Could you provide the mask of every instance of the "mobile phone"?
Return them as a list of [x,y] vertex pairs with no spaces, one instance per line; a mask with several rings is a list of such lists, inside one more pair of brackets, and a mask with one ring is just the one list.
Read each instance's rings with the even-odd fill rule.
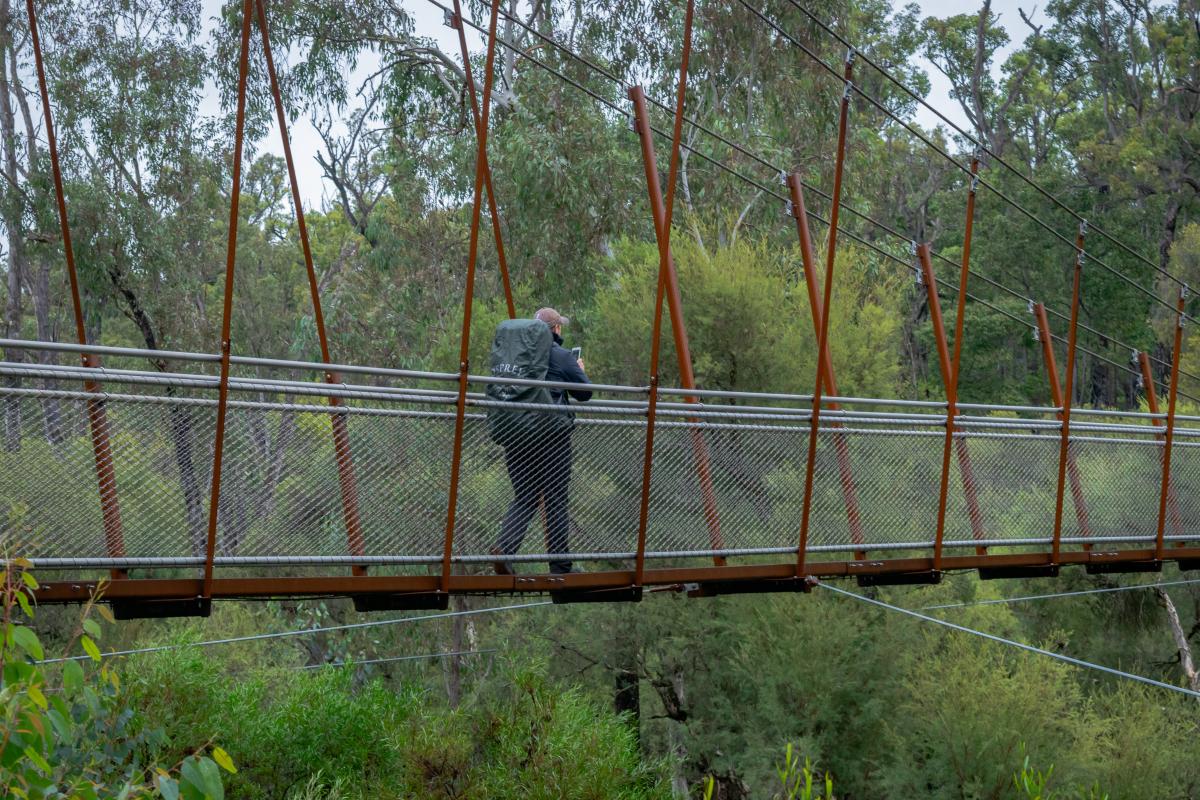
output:
[[582,348],[580,346],[576,346],[571,348],[572,356],[577,360],[581,359]]

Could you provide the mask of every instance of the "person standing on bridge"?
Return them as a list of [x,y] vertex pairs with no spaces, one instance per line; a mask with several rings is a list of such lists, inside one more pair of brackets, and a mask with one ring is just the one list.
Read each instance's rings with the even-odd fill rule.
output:
[[[552,413],[565,415],[566,425],[560,419],[504,443],[506,467],[515,495],[502,521],[498,545],[491,554],[500,557],[516,554],[540,503],[544,503],[548,552],[552,555],[568,553],[569,485],[572,467],[571,437],[573,426],[573,412],[563,410]],[[579,354],[563,347],[562,328],[570,321],[552,308],[543,307],[533,317],[547,326],[552,337],[545,380],[551,382],[589,384],[583,361]],[[569,398],[582,402],[589,400],[593,393],[587,389],[549,389],[551,404],[569,406]],[[564,574],[572,571],[571,561],[555,559],[548,562],[551,574]],[[493,565],[498,575],[514,574],[507,561],[498,559]]]

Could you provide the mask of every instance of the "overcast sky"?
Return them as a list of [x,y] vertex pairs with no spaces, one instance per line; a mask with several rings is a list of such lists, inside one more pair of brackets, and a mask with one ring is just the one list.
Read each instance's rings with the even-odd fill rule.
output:
[[[306,118],[300,118],[291,129],[293,150],[303,197],[307,208],[322,207],[327,189],[323,184],[320,170],[315,161],[315,155],[320,145],[319,137]],[[403,0],[405,6],[413,16],[417,35],[434,38],[445,52],[457,54],[458,46],[455,33],[444,25],[442,11],[424,0]],[[999,55],[995,62],[997,66],[1023,43],[1028,32],[1018,13],[1019,0],[993,0],[993,10],[1010,35],[1011,42]],[[956,103],[950,98],[948,81],[924,59],[917,60],[929,76],[931,84],[930,102],[953,121],[965,127],[966,121]],[[944,16],[978,10],[978,4],[965,5],[961,0],[917,0],[923,16]],[[278,132],[273,126],[269,135],[258,144],[258,149],[282,155]],[[203,0],[203,13],[210,26],[220,6],[220,0]],[[917,113],[917,120],[922,126],[931,127],[938,120],[922,107]],[[483,37],[468,28],[468,41],[472,48],[482,47]],[[203,103],[207,111],[215,111],[217,100],[213,93]],[[359,72],[364,72],[373,65],[367,64]],[[1026,1],[1027,11],[1032,6]],[[1039,22],[1040,12],[1034,19]]]

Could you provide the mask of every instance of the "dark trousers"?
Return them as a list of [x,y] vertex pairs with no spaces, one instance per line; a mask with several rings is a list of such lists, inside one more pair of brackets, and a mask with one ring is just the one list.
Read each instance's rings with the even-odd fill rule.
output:
[[[544,499],[548,552],[552,554],[568,553],[568,494],[571,471],[571,439],[569,430],[509,445],[505,450],[505,462],[514,493],[514,497],[501,524],[499,550],[506,555],[515,554],[520,547],[530,522]],[[569,572],[571,561],[559,559],[548,561],[551,573]]]

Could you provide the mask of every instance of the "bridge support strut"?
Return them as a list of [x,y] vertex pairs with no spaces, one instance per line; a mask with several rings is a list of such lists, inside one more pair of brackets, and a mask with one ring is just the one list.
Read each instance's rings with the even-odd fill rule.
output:
[[818,339],[818,361],[814,385],[800,535],[798,546],[795,576],[804,577],[811,518],[811,507],[822,395],[828,348],[829,320],[831,316],[831,294],[834,271],[846,143],[850,99],[853,93],[853,69],[854,51],[847,52],[844,67],[844,88],[840,106],[839,127],[829,225],[822,307],[825,311],[821,319],[821,330]]
[[[666,209],[659,180],[651,126],[644,92],[641,86],[634,86],[628,91],[634,110],[634,120],[640,142],[656,236],[661,237],[666,226]],[[695,389],[696,385],[675,263],[668,246],[666,271],[665,296],[668,305],[681,383],[684,389]],[[718,551],[724,547],[708,449],[701,429],[697,427],[690,430],[691,440],[705,519],[708,528],[711,548]],[[714,565],[721,566],[725,564],[724,557],[714,556]],[[684,398],[686,403],[699,403],[699,398],[689,395]],[[699,423],[697,419],[689,418],[688,422]]]
[[448,592],[451,580],[453,547],[462,455],[466,400],[468,386],[469,350],[474,288],[477,261],[483,187],[487,166],[487,142],[491,92],[493,83],[496,37],[499,3],[493,2],[491,6],[485,74],[477,139],[477,148],[467,272],[464,290],[464,306],[460,345],[459,373],[447,512],[439,591],[444,594]]
[[1160,490],[1159,508],[1155,552],[1155,561],[1162,562],[1165,554],[1165,530],[1169,495],[1171,494],[1171,462],[1175,423],[1176,405],[1181,353],[1182,335],[1188,291],[1186,285],[1180,287],[1177,298],[1168,404],[1162,464],[1162,478]]
[[[264,0],[255,0],[264,53],[291,189],[299,237],[306,269],[314,315],[314,319],[323,363],[329,365],[332,361],[320,298],[319,288],[288,133],[287,120],[272,54]],[[348,552],[359,557],[365,554],[365,543],[359,507],[359,498],[351,451],[347,415],[336,411],[330,414],[343,514],[347,533]],[[341,383],[340,375],[327,369],[324,376],[327,384]],[[329,405],[335,409],[344,405],[342,398],[330,396]],[[353,575],[366,575],[366,568],[360,565],[352,566]]]
[[[816,260],[801,180],[797,172],[786,176],[791,200],[790,211],[796,222],[801,248],[802,263],[810,305],[815,337],[820,338],[825,309],[822,304],[821,285],[816,272]],[[852,543],[858,545],[865,544],[847,437],[835,430],[842,427],[841,422],[835,422],[832,442],[835,450],[840,482],[846,507],[848,525]],[[830,394],[837,397],[838,391],[831,359],[826,342],[824,357],[824,379]],[[866,551],[856,551],[855,558],[866,559]],[[830,403],[830,410],[840,410],[840,404]]]
[[212,600],[213,570],[218,522],[224,438],[227,414],[231,345],[231,316],[239,214],[241,168],[243,151],[250,34],[254,0],[243,0],[235,142],[232,169],[230,218],[228,231],[226,271],[224,284],[220,371],[209,513],[201,598],[205,601]]
[[[676,181],[679,167],[683,117],[694,15],[694,0],[688,0],[685,15],[683,38],[666,194],[662,214],[653,213],[656,237],[659,251],[659,267],[651,348],[650,380],[637,543],[633,587],[641,587],[643,582],[654,447],[655,421],[659,382],[659,369],[663,307],[671,269],[670,239]],[[643,158],[652,209],[656,206],[653,186],[657,181],[657,168],[652,157],[646,159],[645,148],[650,127],[647,118],[643,125]],[[630,98],[637,104],[638,86],[630,89]]]
[[[122,520],[105,403],[99,383],[89,380],[84,383],[86,393],[98,395],[87,400],[88,417],[104,530],[106,552],[111,559],[126,556]],[[59,156],[34,0],[26,0],[28,18],[42,105],[66,266],[68,273],[77,342],[87,346],[87,337],[81,302],[78,278],[69,224]],[[80,357],[84,368],[100,368],[100,356],[84,352]],[[115,579],[127,577],[127,571],[113,568],[109,574]]]

